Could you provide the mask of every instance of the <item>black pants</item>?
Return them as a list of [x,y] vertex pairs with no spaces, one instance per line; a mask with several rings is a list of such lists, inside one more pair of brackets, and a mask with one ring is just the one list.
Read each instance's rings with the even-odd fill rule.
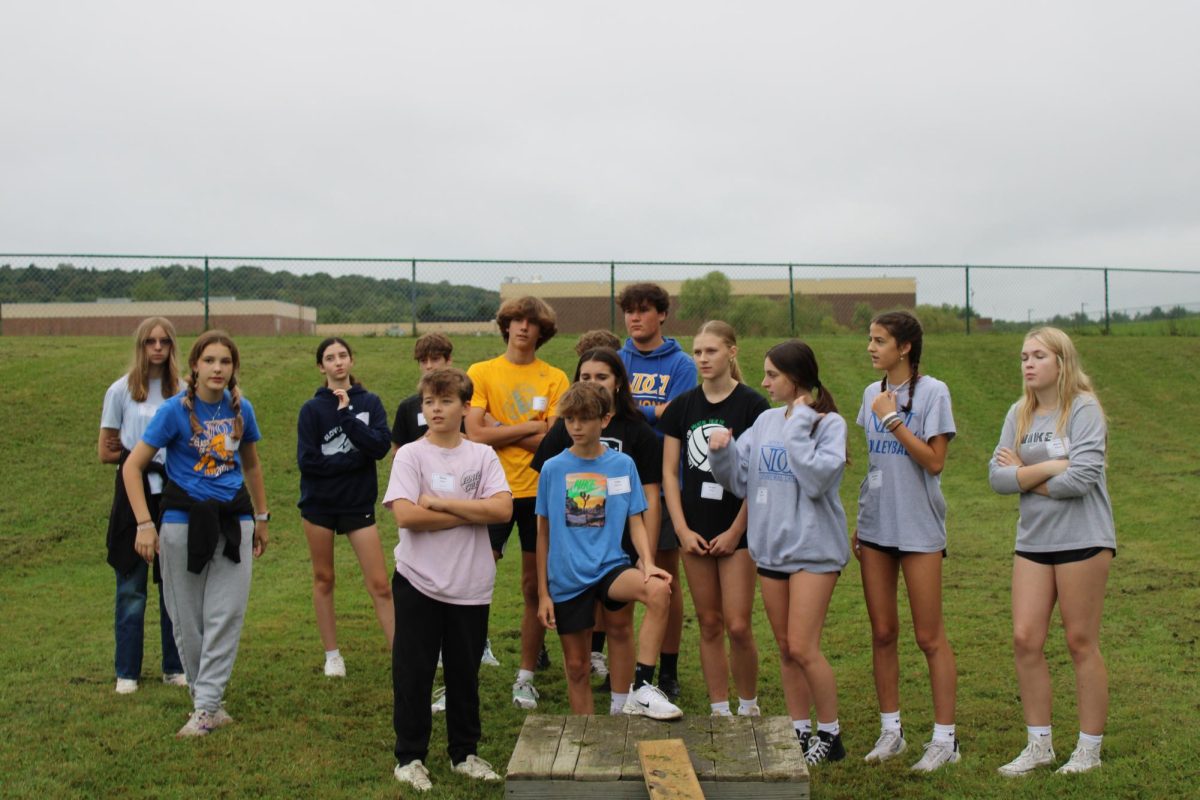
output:
[[481,731],[478,685],[478,673],[485,642],[490,607],[486,605],[454,605],[427,597],[396,571],[393,575],[392,588],[396,625],[392,659],[394,701],[393,722],[396,735],[395,755],[398,763],[403,766],[415,759],[426,761],[432,725],[431,696],[440,648],[446,689],[446,719],[449,757],[454,765],[475,754]]

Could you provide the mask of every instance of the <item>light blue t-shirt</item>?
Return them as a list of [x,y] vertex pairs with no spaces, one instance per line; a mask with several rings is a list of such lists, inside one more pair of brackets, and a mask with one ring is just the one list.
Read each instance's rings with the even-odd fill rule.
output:
[[[183,404],[184,394],[178,394],[162,404],[141,438],[147,445],[166,450],[166,469],[168,478],[187,492],[195,500],[213,499],[224,502],[231,500],[239,491],[244,482],[239,451],[240,444],[257,442],[261,437],[251,403],[243,397],[240,405],[243,422],[243,434],[241,440],[233,438],[235,414],[230,405],[230,395],[227,390],[220,403],[211,404],[195,399],[195,415],[202,430],[193,434],[188,411]],[[167,522],[187,522],[187,514],[179,511],[166,511],[163,518]]]
[[546,461],[540,474],[536,498],[536,515],[547,518],[549,526],[549,547],[547,563],[547,576],[551,598],[555,602],[565,602],[597,583],[610,571],[630,562],[621,545],[622,533],[627,519],[644,511],[647,505],[640,478],[633,460],[626,454],[607,449],[596,459],[581,459],[568,450]]

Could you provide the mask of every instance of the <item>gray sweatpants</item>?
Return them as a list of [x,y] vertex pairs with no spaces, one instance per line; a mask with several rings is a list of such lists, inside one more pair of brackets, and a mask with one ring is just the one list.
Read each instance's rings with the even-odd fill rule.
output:
[[164,523],[160,532],[160,561],[166,607],[174,626],[174,636],[196,709],[217,711],[234,666],[250,588],[252,568],[253,526],[252,521],[242,521],[241,529],[240,563],[234,563],[222,554],[226,538],[219,536],[215,555],[198,575],[187,571],[187,523]]

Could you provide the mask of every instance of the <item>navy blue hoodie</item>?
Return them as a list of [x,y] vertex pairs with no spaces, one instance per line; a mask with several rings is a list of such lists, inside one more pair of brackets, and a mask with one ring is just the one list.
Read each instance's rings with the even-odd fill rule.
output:
[[658,429],[654,406],[671,400],[697,386],[697,372],[693,359],[683,351],[675,339],[665,338],[663,344],[647,354],[641,353],[629,337],[619,353],[627,369],[632,395],[638,407],[661,440],[662,434]]
[[300,410],[297,431],[297,460],[301,475],[299,508],[304,512],[316,514],[366,514],[374,511],[378,490],[376,461],[387,455],[391,446],[387,415],[378,396],[355,383],[349,390],[350,405],[338,411],[338,399],[328,387],[319,388]]

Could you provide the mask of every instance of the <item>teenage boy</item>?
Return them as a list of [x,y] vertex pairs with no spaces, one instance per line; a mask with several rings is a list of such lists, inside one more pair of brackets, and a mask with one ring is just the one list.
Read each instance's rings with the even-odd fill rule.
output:
[[[663,434],[657,424],[670,401],[697,385],[697,373],[693,359],[681,348],[676,340],[662,336],[662,327],[669,313],[670,298],[665,289],[655,283],[635,283],[624,288],[618,298],[629,337],[619,352],[629,374],[631,393],[661,441]],[[659,686],[673,701],[679,697],[681,689],[677,676],[677,665],[682,633],[683,615],[683,592],[674,592],[671,599],[671,614],[663,647]],[[671,574],[677,586],[679,573],[679,543],[669,514],[662,513],[659,531],[650,531],[652,546],[657,552],[657,563]]]
[[[562,646],[571,708],[574,714],[592,715],[593,703],[590,676],[591,636],[597,600],[613,612],[636,600],[646,608],[639,634],[634,684],[612,694],[612,707],[620,707],[624,713],[644,715],[660,720],[681,718],[682,712],[653,683],[655,666],[666,629],[672,592],[670,575],[655,565],[642,517],[647,505],[636,466],[630,456],[604,446],[599,437],[612,415],[612,399],[607,390],[590,382],[578,382],[568,389],[558,407],[573,446],[543,464],[537,490],[537,575],[539,595],[538,619],[545,627],[557,629]],[[632,542],[639,556],[640,569],[632,566],[620,543],[627,519]]]
[[465,439],[459,430],[473,387],[462,371],[448,367],[424,374],[418,387],[429,433],[400,449],[395,457],[384,501],[400,527],[392,585],[393,603],[397,622],[392,657],[396,767],[394,778],[421,791],[432,788],[425,762],[433,720],[429,700],[440,651],[446,685],[448,749],[454,771],[485,781],[501,780],[489,764],[475,755],[481,734],[478,679],[496,570],[486,525],[511,517],[512,498],[497,456],[491,448]]
[[538,474],[530,468],[534,452],[556,417],[558,401],[569,384],[564,372],[537,358],[536,351],[556,334],[556,319],[552,308],[536,297],[523,297],[503,302],[496,319],[506,346],[505,353],[493,359],[473,364],[467,371],[475,387],[466,419],[466,433],[472,440],[495,448],[514,496],[511,518],[488,527],[495,559],[501,558],[514,524],[518,529],[522,557],[521,578],[524,605],[521,627],[521,665],[511,691],[514,705],[527,710],[536,708],[538,694],[533,684],[534,670],[544,645],[545,629],[538,621],[535,502]]
[[581,357],[587,352],[596,348],[605,347],[618,352],[622,345],[621,340],[610,331],[603,329],[597,329],[588,331],[580,335],[574,348],[577,357]]
[[[428,427],[422,408],[421,393],[417,392],[401,401],[395,415],[391,433],[393,458],[399,448],[423,436]],[[436,369],[452,366],[453,345],[449,338],[440,333],[427,333],[418,338],[414,345],[413,357],[419,365],[422,376]]]

